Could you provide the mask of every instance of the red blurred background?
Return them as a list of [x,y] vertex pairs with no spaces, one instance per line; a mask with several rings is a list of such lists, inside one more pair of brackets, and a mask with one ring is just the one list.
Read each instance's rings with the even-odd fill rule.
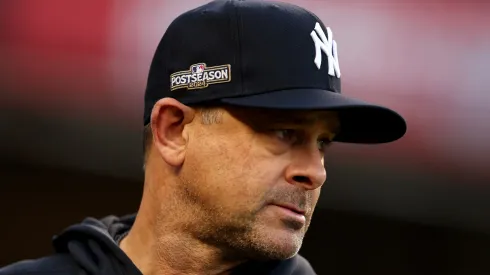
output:
[[[408,133],[402,140],[389,144],[372,146],[336,144],[329,158],[329,180],[320,203],[320,209],[358,213],[399,221],[490,234],[490,104],[490,4],[484,1],[348,0],[342,1],[287,0],[314,11],[332,31],[337,42],[344,93],[394,108],[407,119]],[[38,1],[14,0],[0,2],[0,66],[1,158],[12,167],[3,185],[16,189],[18,171],[32,171],[38,167],[109,177],[122,184],[141,182],[141,140],[143,97],[149,65],[156,46],[168,25],[177,15],[207,1],[197,0],[148,0],[132,1],[98,0],[75,1],[53,0]],[[33,189],[50,191],[50,175]],[[24,205],[20,188],[15,201],[16,205]],[[36,177],[25,181],[34,184]],[[81,211],[80,216],[92,214]],[[134,195],[133,207],[138,200]],[[9,194],[10,203],[15,199]]]

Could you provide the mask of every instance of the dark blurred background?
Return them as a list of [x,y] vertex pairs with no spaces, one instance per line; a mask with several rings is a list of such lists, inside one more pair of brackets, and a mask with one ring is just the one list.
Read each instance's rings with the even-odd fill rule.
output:
[[[396,109],[407,119],[408,133],[402,140],[390,144],[371,146],[336,144],[328,158],[329,178],[301,252],[321,274],[490,274],[490,30],[490,4],[484,1],[442,0],[343,0],[287,0],[312,10],[331,28],[337,41],[344,93]],[[2,0],[0,4],[0,159],[0,210],[2,214],[0,233],[0,266],[25,258],[35,258],[51,252],[51,237],[70,224],[79,222],[86,216],[101,217],[112,214],[120,215],[137,211],[142,188],[142,118],[143,96],[148,69],[155,48],[169,23],[179,14],[207,1],[148,0],[132,1],[102,0],[69,1],[63,0]]]

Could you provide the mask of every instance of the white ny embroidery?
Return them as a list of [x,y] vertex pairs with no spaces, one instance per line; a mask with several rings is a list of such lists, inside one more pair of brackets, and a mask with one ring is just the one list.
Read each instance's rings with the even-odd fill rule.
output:
[[315,49],[316,53],[314,62],[319,70],[321,68],[322,60],[322,55],[321,50],[325,53],[327,57],[328,67],[328,74],[332,76],[337,76],[337,78],[340,78],[340,71],[338,58],[337,51],[337,45],[333,38],[331,29],[327,26],[327,37],[325,34],[319,23],[317,22],[314,29],[310,34],[315,44]]

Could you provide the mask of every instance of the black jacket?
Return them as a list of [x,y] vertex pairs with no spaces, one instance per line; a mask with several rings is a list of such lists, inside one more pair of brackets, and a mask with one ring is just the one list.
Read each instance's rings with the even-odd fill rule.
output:
[[[70,226],[59,235],[54,237],[53,242],[55,253],[49,256],[37,259],[20,261],[0,269],[0,275],[26,274],[31,275],[76,275],[114,275],[118,274],[135,275],[141,275],[141,273],[123,251],[118,246],[119,241],[128,232],[134,221],[135,215],[120,218],[111,216],[98,220],[91,218],[85,219],[82,223]],[[258,275],[262,274],[277,275],[305,275],[316,274],[313,270],[308,261],[299,255],[284,261],[273,261],[262,263],[250,262],[235,269],[233,274],[248,274]]]

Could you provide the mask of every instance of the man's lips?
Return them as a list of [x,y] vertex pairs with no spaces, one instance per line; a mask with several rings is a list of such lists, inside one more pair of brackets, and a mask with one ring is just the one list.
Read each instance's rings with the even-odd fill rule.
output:
[[286,209],[291,210],[291,211],[301,215],[305,215],[306,211],[305,210],[298,207],[292,204],[284,203],[274,203],[272,204]]

